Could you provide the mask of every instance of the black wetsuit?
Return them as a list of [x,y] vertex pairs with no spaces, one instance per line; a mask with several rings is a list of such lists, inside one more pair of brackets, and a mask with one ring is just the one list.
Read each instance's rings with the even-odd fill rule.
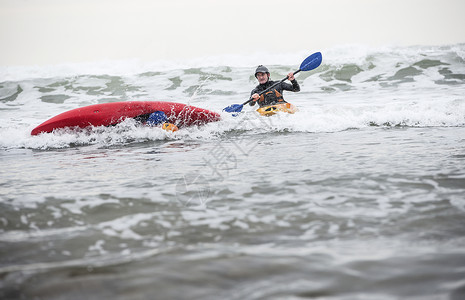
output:
[[[282,95],[284,90],[295,92],[300,92],[300,86],[295,78],[292,82],[291,80],[292,85],[288,83],[283,82],[279,84],[275,87],[265,93],[261,95],[258,101],[251,101],[249,104],[252,106],[255,105],[255,102],[259,102],[258,103],[260,107],[277,104],[282,103],[287,103],[284,100]],[[260,93],[276,83],[276,81],[270,81],[270,80],[263,84],[259,84],[256,88],[251,91],[251,96],[256,93],[260,94]]]

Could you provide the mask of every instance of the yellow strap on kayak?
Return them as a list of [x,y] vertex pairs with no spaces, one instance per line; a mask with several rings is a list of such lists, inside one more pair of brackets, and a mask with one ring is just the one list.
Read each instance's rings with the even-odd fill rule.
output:
[[292,114],[298,111],[297,107],[292,104],[288,103],[280,103],[282,104],[278,104],[267,106],[261,107],[256,110],[259,113],[264,116],[270,116],[275,114],[278,112],[284,112]]
[[164,129],[164,130],[173,132],[178,130],[178,127],[175,125],[171,123],[163,123],[162,125],[162,129]]

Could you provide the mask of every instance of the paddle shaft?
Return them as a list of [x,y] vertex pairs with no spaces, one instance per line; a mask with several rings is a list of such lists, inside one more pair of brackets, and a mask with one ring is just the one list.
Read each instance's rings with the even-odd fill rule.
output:
[[[286,77],[281,80],[282,81],[277,82],[268,88],[263,91],[258,94],[261,95],[269,91],[270,90],[283,82],[288,79],[287,75]],[[250,98],[250,99],[243,103],[242,105],[246,105],[247,104],[253,100],[253,98]],[[302,70],[300,69],[294,72],[293,71],[293,76],[294,75],[300,72]]]

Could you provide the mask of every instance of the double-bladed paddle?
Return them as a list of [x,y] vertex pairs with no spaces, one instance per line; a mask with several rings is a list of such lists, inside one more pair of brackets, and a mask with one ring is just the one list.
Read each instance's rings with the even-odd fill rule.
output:
[[[301,64],[299,69],[293,73],[294,75],[300,72],[301,71],[308,71],[312,70],[316,68],[321,64],[322,60],[322,55],[320,52],[316,52],[305,59]],[[254,100],[251,98],[242,104],[233,104],[223,109],[225,111],[231,113],[238,113],[242,111],[243,107],[243,106]],[[260,96],[278,85],[288,79],[287,75],[286,77],[281,80],[282,81],[277,82],[268,88],[263,91],[259,93]]]

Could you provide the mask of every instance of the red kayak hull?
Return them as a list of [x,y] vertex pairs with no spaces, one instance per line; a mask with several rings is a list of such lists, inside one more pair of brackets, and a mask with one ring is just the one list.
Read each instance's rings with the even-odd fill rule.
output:
[[92,105],[71,110],[60,114],[46,121],[35,128],[31,131],[31,135],[36,135],[46,132],[51,132],[56,129],[68,127],[75,127],[84,128],[90,126],[109,126],[117,124],[128,118],[134,118],[143,115],[149,114],[155,111],[163,111],[168,118],[168,122],[173,123],[180,127],[186,126],[199,125],[220,120],[220,115],[215,112],[200,108],[179,103],[158,101],[128,101],[126,102],[117,102]]

